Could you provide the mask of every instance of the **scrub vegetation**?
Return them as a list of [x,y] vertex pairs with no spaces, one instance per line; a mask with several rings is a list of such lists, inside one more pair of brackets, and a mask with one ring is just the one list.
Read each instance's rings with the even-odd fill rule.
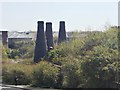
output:
[[[118,51],[120,46],[119,43],[119,39],[120,35],[118,31],[118,28],[110,28],[103,32],[92,32],[83,38],[78,38],[77,36],[71,40],[67,42],[62,43],[58,45],[55,45],[54,49],[49,52],[48,53],[46,57],[41,59],[39,63],[35,64],[36,63],[33,63],[34,50],[34,46],[35,46],[34,42],[16,42],[14,47],[16,48],[12,49],[7,49],[3,47],[2,54],[3,58],[2,63],[2,68],[3,74],[2,79],[3,77],[3,83],[10,84],[25,85],[29,85],[33,87],[55,88],[116,88],[120,82],[119,77],[120,79],[120,66],[119,59],[118,54],[119,56],[119,51]],[[79,34],[74,34],[77,35]]]

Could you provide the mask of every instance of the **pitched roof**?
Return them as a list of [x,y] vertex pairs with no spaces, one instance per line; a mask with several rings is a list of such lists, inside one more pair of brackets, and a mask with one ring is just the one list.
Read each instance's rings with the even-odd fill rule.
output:
[[8,32],[8,38],[35,38],[36,34],[35,32],[20,32],[14,31],[12,32]]

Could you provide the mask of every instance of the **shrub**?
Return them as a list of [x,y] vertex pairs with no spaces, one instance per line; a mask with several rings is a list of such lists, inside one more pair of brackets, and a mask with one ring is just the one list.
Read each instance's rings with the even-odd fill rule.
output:
[[11,84],[18,85],[27,85],[31,83],[31,79],[32,73],[31,75],[32,71],[32,67],[29,65],[25,66],[27,65],[17,64],[6,64],[8,65],[3,65],[2,72],[3,79],[2,77],[3,81],[3,83]]
[[32,58],[27,58],[29,59],[22,59],[22,61],[18,62],[22,64],[29,65],[34,64],[34,62]]
[[[3,45],[1,49],[2,49],[2,59],[7,59],[8,58],[7,51],[7,47],[6,49]],[[1,47],[1,46],[0,45],[0,47]]]
[[78,59],[76,58],[74,58],[70,56],[66,57],[66,62],[64,62],[62,68],[63,82],[63,87],[66,88],[75,88],[79,87],[80,83],[81,85],[80,71],[80,63]]
[[33,79],[32,86],[41,87],[47,87],[45,88],[49,87],[48,88],[52,87],[56,87],[57,82],[58,78],[58,76],[57,76],[59,73],[59,69],[57,67],[53,66],[51,65],[53,64],[44,61],[40,61],[42,62],[38,63],[34,69],[33,73],[32,77],[33,75]]
[[47,57],[48,61],[49,61],[55,64],[60,65],[62,65],[60,64],[64,61],[63,57],[65,57],[62,50],[60,49],[53,49],[55,50],[50,50],[52,51],[48,52],[48,56]]
[[84,38],[78,39],[79,38],[74,38],[76,39],[70,40],[70,41],[66,43],[61,43],[59,46],[55,47],[59,49],[57,50],[59,50],[62,57],[72,56],[76,57],[80,54],[79,51],[80,53],[82,46],[83,48],[85,41],[84,43]]
[[10,49],[9,50],[8,54],[9,58],[15,59],[18,58],[24,58],[22,59],[27,58],[32,58],[34,54],[34,48],[35,44],[34,41],[16,41],[15,43],[14,41],[13,47]]
[[111,87],[113,88],[116,86],[114,85],[116,81],[115,78],[117,77],[115,77],[117,73],[117,69],[118,67],[116,66],[118,61],[118,54],[117,50],[114,50],[106,47],[96,46],[98,47],[94,47],[93,51],[91,51],[88,53],[87,54],[84,59],[84,63],[83,61],[82,64],[81,68],[84,81],[83,83],[85,84],[84,87],[93,88],[100,88],[104,87],[107,88]]

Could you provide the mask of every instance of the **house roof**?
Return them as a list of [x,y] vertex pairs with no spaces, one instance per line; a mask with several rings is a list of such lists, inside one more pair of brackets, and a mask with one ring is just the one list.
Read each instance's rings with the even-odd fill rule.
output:
[[8,38],[35,38],[36,34],[35,32],[19,32],[15,31],[13,32],[8,32]]

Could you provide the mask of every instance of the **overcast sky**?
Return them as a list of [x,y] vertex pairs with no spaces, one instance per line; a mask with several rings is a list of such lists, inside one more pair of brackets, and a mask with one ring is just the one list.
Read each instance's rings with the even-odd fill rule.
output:
[[105,25],[117,25],[118,23],[118,2],[2,2],[1,5],[1,10],[0,14],[1,20],[0,29],[14,30],[21,31],[30,31],[28,30],[36,31],[37,29],[37,21],[44,21],[44,23],[48,22],[52,22],[53,26],[53,31],[58,31],[59,29],[59,21],[65,21],[66,25],[66,31],[81,30],[86,30],[91,28],[94,30],[102,30]]

